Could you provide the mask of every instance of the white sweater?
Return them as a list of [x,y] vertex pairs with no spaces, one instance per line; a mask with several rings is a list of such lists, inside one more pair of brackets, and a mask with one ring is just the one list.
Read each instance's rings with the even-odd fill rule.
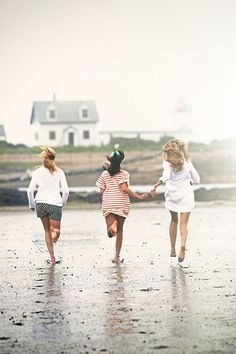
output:
[[[59,167],[52,175],[48,169],[42,166],[36,169],[33,173],[31,181],[27,190],[29,205],[30,208],[35,208],[35,203],[45,203],[58,206],[64,206],[66,203],[69,195],[69,191],[65,175],[63,171]],[[34,198],[34,192],[37,190],[36,196]]]

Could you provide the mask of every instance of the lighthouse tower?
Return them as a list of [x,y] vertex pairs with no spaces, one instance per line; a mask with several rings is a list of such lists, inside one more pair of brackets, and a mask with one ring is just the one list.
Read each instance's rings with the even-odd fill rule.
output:
[[192,141],[196,141],[196,138],[193,126],[192,127],[193,115],[191,106],[189,102],[186,98],[181,96],[182,97],[179,97],[176,103],[172,112],[172,125],[173,133],[172,135],[181,139],[187,142]]
[[173,129],[177,131],[187,131],[191,130],[191,119],[192,111],[191,106],[187,99],[184,97],[179,97],[173,111],[172,119],[173,121]]

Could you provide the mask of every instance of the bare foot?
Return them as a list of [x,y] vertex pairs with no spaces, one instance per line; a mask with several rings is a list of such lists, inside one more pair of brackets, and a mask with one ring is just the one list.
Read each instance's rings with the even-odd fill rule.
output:
[[56,263],[56,261],[55,257],[52,257],[51,260],[49,259],[46,260],[47,263],[53,265],[57,264]]
[[[117,234],[117,228],[118,222],[116,219],[109,228],[109,232],[112,236],[116,236]],[[111,237],[110,235],[109,237]]]
[[176,251],[175,250],[171,250],[170,257],[176,257]]
[[185,253],[186,249],[185,246],[181,246],[181,247],[178,258],[178,262],[183,262],[183,261],[185,257]]
[[59,238],[59,234],[55,231],[51,233],[52,240],[55,244]]
[[53,235],[52,238],[53,243],[56,243],[59,237],[59,236],[56,235],[55,238]]
[[116,258],[112,259],[112,262],[118,264],[119,264],[124,262],[124,258],[120,260],[119,257],[114,257]]
[[113,235],[110,231],[109,229],[107,233],[109,238],[112,238],[113,236]]

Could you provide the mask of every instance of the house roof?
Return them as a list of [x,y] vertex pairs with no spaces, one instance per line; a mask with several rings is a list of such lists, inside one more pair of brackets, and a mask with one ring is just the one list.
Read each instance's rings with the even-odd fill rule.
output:
[[[33,104],[30,123],[38,122],[42,124],[62,124],[92,122],[94,123],[99,121],[99,119],[96,107],[95,102],[91,100],[87,100],[83,101],[35,101]],[[56,118],[51,120],[48,116],[48,111],[54,107],[56,114]],[[80,112],[86,107],[88,111],[88,118],[83,118]]]
[[0,125],[0,135],[1,137],[5,137],[6,136],[4,126],[2,125]]

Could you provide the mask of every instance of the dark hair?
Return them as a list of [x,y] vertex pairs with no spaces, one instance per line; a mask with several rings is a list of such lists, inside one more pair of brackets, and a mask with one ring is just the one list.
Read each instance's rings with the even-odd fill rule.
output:
[[114,150],[111,154],[110,156],[107,156],[107,160],[111,163],[110,164],[107,169],[110,175],[113,176],[119,172],[120,172],[120,165],[125,156],[124,152],[120,150]]

